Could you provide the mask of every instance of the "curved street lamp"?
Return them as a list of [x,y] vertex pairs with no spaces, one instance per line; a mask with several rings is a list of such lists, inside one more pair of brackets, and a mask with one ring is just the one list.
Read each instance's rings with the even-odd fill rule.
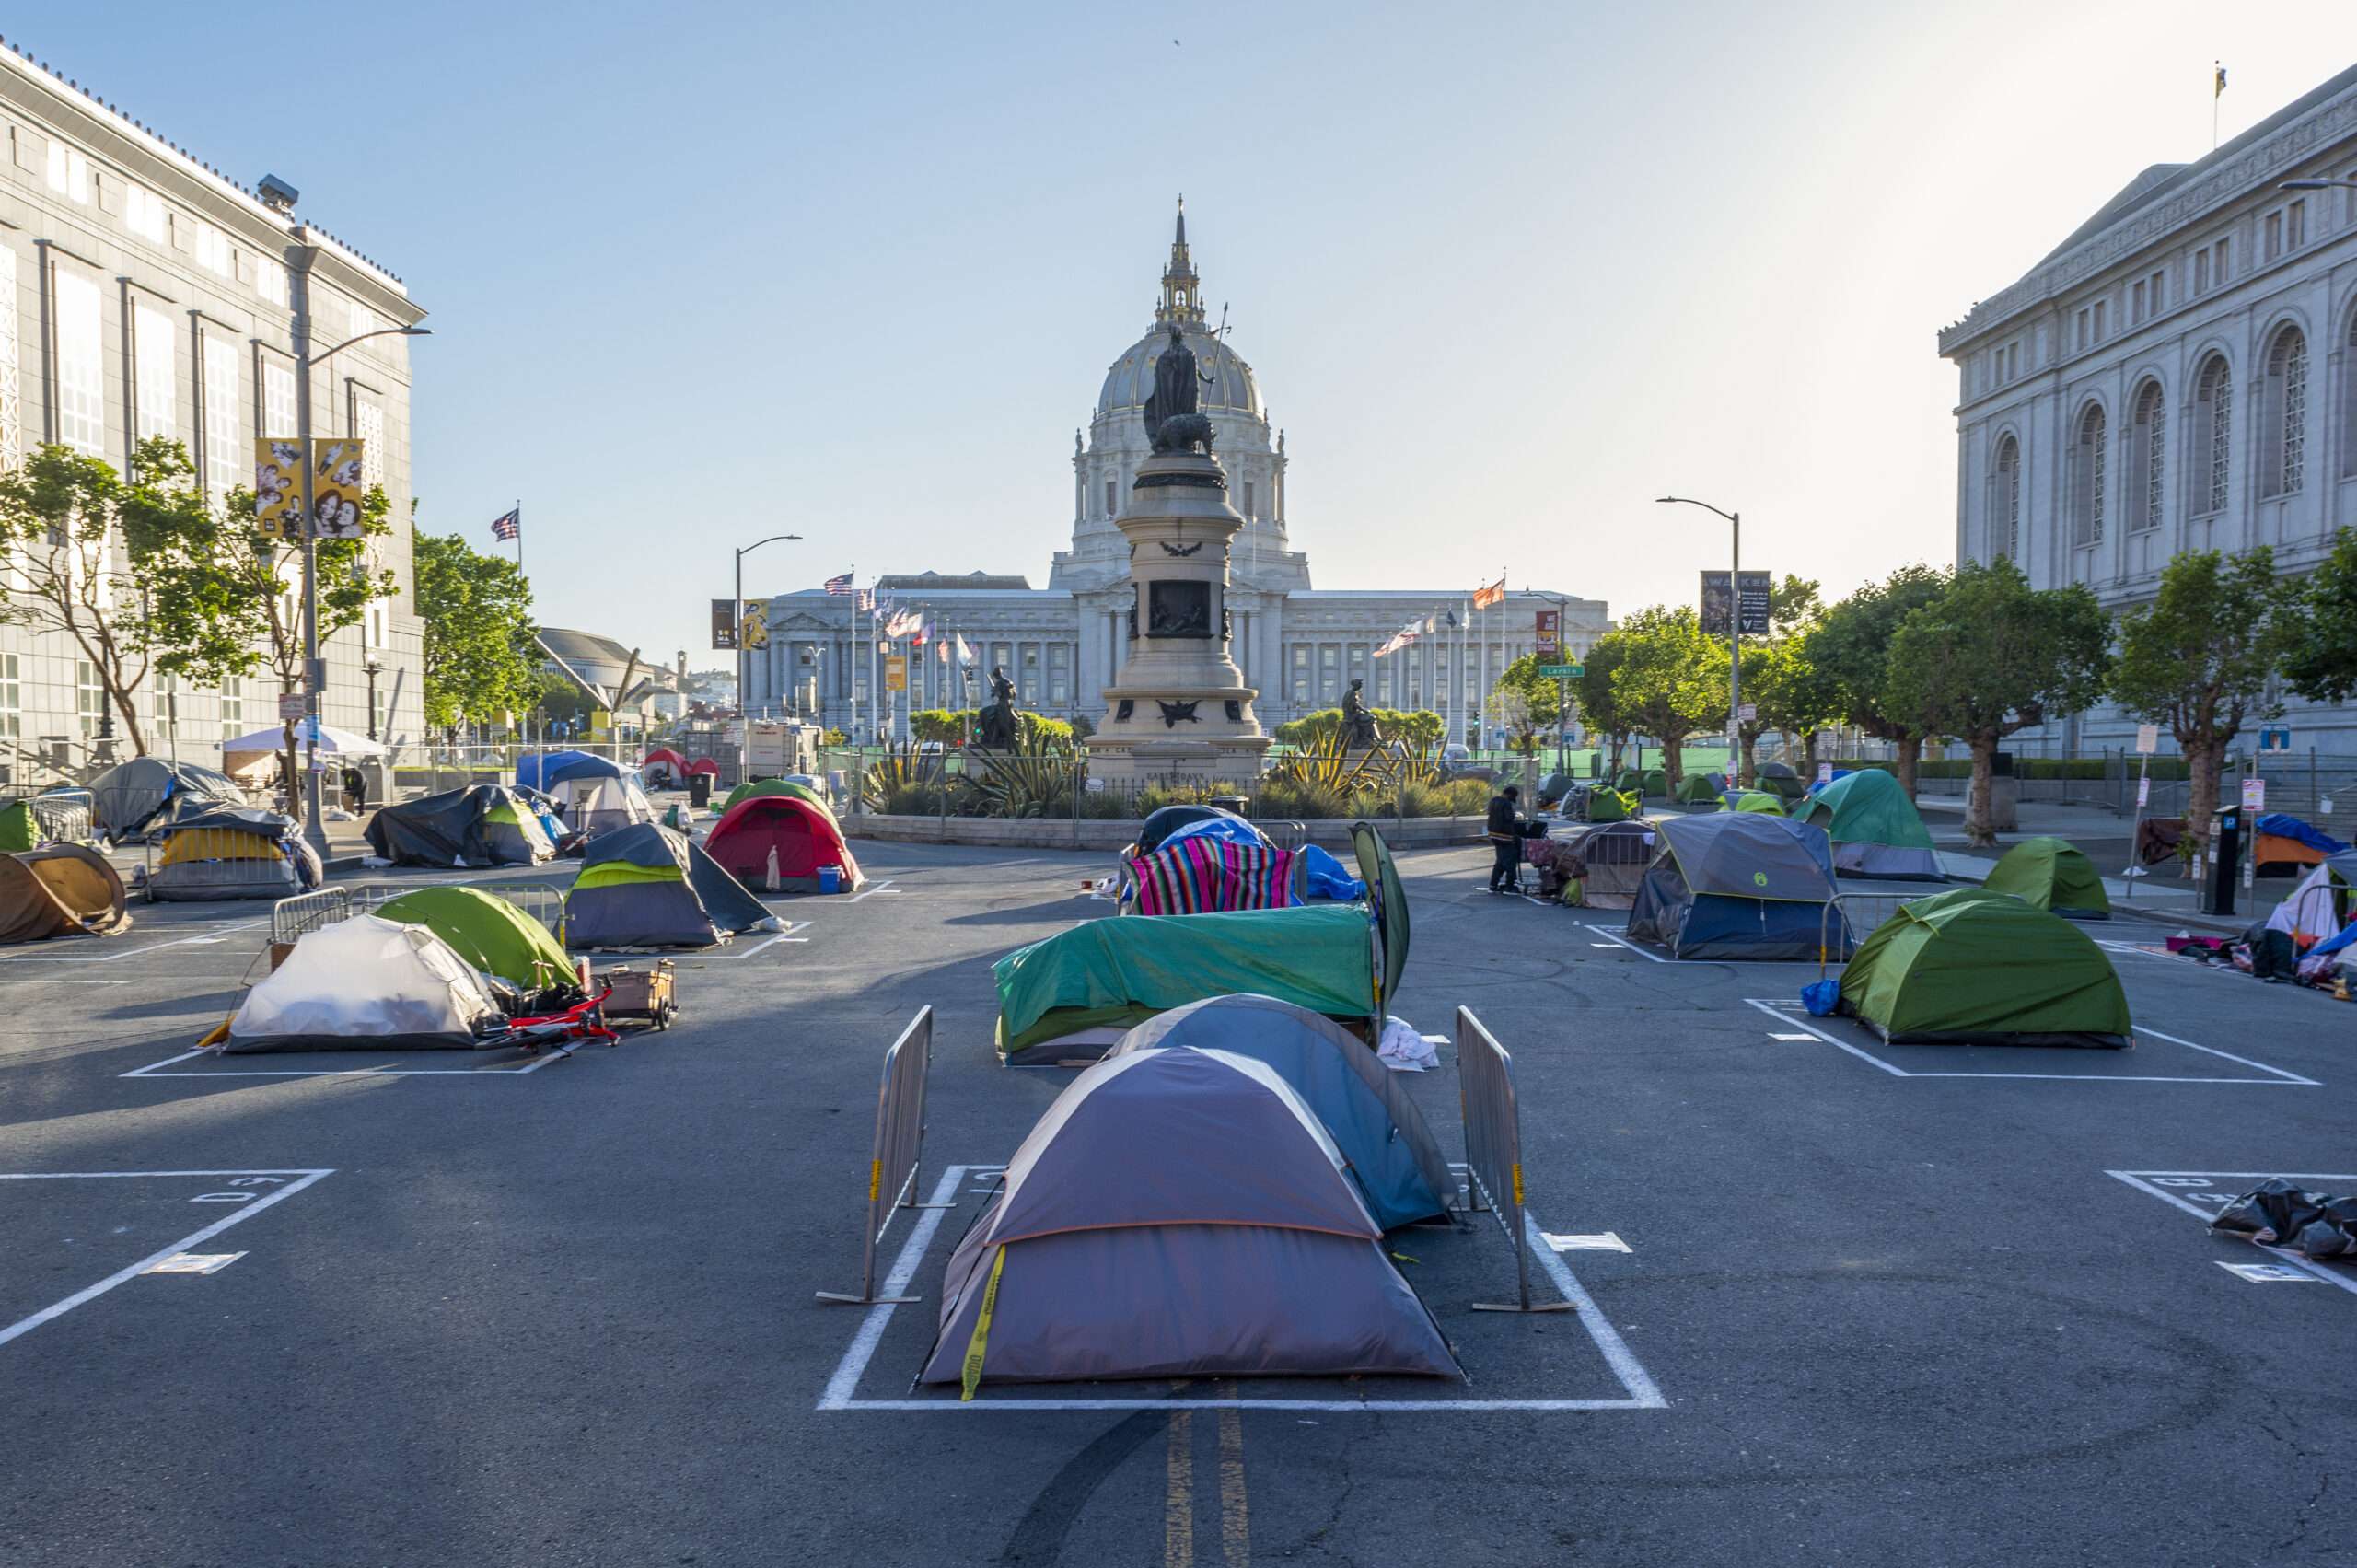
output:
[[737,645],[737,692],[741,727],[739,774],[747,771],[746,758],[749,752],[749,733],[750,718],[747,679],[749,670],[744,632],[742,567],[743,557],[769,543],[801,540],[799,533],[783,533],[760,540],[735,551],[734,640]]
[[1730,585],[1730,699],[1728,736],[1731,765],[1736,772],[1736,783],[1743,783],[1739,765],[1742,756],[1740,738],[1740,638],[1742,616],[1740,596],[1740,514],[1724,511],[1704,501],[1667,495],[1656,499],[1656,504],[1676,504],[1696,505],[1730,522],[1732,532],[1732,553]]

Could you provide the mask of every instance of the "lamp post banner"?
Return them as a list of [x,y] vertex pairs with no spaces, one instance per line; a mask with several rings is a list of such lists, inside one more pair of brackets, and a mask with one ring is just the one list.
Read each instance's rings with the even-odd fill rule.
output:
[[1740,621],[1739,634],[1764,636],[1770,634],[1771,623],[1772,574],[1767,572],[1741,571],[1736,574],[1736,596]]
[[[354,439],[314,439],[310,444],[312,468],[311,535],[316,538],[356,539],[362,537],[365,495],[363,443]],[[254,444],[257,530],[268,536],[291,539],[301,537],[303,510],[299,489],[305,458],[303,442],[295,439],[257,438]]]
[[1734,607],[1733,575],[1727,571],[1707,571],[1701,572],[1700,611],[1701,632],[1707,636],[1725,636],[1731,633]]
[[1553,662],[1559,646],[1561,611],[1554,610],[1542,610],[1536,612],[1535,635],[1536,650],[1543,662]]
[[727,598],[713,598],[711,604],[712,649],[716,650],[734,650],[737,645],[736,602]]

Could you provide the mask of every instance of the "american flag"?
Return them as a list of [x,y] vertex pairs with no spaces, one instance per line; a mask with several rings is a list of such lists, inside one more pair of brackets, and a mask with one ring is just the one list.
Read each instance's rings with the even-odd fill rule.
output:
[[520,534],[520,506],[494,519],[491,526],[491,530],[496,540],[504,541],[517,540]]
[[848,572],[825,581],[824,591],[830,596],[842,596],[853,593],[853,574]]
[[857,589],[855,593],[855,611],[859,613],[872,613],[876,608],[875,595],[873,589]]

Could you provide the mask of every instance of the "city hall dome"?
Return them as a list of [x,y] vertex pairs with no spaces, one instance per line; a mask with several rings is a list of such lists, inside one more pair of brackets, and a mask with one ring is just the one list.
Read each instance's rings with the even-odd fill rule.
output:
[[1188,254],[1182,198],[1177,218],[1175,237],[1152,330],[1123,352],[1108,371],[1096,409],[1099,417],[1142,408],[1154,388],[1155,364],[1167,345],[1169,327],[1175,323],[1196,357],[1199,375],[1211,378],[1202,389],[1201,404],[1207,413],[1242,413],[1257,420],[1266,417],[1257,382],[1250,366],[1218,337],[1215,327],[1207,322],[1198,278]]

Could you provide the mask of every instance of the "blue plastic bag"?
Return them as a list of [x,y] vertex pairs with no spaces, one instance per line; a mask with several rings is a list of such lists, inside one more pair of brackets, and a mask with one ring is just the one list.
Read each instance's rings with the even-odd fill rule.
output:
[[1837,976],[1808,984],[1802,988],[1801,997],[1805,1009],[1810,1016],[1821,1017],[1833,1016],[1837,1012],[1840,995],[1840,982]]

